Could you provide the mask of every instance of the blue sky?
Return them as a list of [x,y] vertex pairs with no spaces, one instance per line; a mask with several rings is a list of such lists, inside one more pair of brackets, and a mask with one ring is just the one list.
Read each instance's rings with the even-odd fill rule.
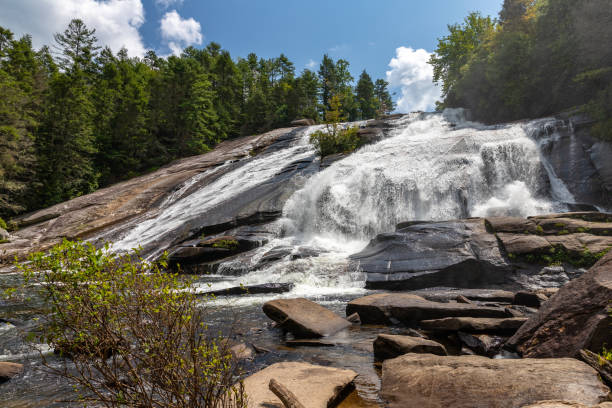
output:
[[211,41],[218,42],[235,57],[245,57],[250,51],[268,59],[284,52],[294,63],[298,72],[307,67],[316,69],[323,54],[349,60],[355,78],[365,68],[373,78],[385,78],[390,81],[403,110],[430,108],[438,95],[438,90],[431,85],[431,72],[425,61],[436,46],[437,38],[445,35],[447,24],[459,22],[471,11],[480,11],[484,14],[496,16],[503,0],[311,0],[307,1],[287,0],[71,0],[1,0],[0,24],[19,34],[32,33],[35,46],[52,43],[52,34],[63,29],[71,17],[81,16],[88,25],[96,27],[101,42],[110,45],[115,51],[125,45],[132,55],[141,55],[150,48],[162,55],[180,52],[181,48],[188,45],[202,47]]

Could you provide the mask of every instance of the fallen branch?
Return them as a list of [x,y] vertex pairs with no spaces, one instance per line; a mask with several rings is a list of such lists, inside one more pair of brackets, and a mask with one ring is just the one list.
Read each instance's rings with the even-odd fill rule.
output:
[[285,408],[305,408],[297,399],[293,393],[284,386],[272,378],[269,383],[269,389],[280,399],[283,404]]

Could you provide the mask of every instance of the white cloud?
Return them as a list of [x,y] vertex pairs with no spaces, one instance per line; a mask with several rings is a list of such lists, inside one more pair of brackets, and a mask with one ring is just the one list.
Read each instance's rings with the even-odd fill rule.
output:
[[202,44],[203,36],[201,33],[201,24],[192,18],[184,19],[180,16],[176,10],[171,11],[166,13],[165,14],[161,21],[161,31],[162,37],[174,55],[179,55],[184,48],[190,45],[197,44]]
[[155,0],[156,5],[161,8],[166,9],[171,7],[172,6],[178,6],[182,5],[183,1],[184,0]]
[[306,65],[307,68],[311,69],[315,68],[318,64],[317,62],[312,59],[310,59],[308,63]]
[[386,72],[387,80],[392,88],[401,89],[401,95],[397,102],[397,110],[403,112],[422,110],[425,111],[434,109],[436,100],[440,99],[440,88],[432,82],[433,76],[433,67],[427,62],[432,54],[423,49],[415,50],[409,47],[400,47],[396,49],[396,56],[392,58],[389,64],[391,70]]
[[89,28],[95,28],[97,37],[100,45],[104,46],[108,45],[115,52],[124,47],[128,49],[130,55],[137,56],[143,56],[146,50],[139,32],[139,27],[145,22],[145,14],[143,5],[141,0],[11,0],[4,0],[0,17],[0,25],[9,29],[19,36],[26,34],[31,34],[35,48],[54,44],[53,33],[63,32],[72,18],[81,18]]

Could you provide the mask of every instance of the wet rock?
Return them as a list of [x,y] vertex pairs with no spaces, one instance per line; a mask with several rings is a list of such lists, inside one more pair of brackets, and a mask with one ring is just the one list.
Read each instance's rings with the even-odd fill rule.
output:
[[374,343],[374,355],[379,360],[384,360],[394,358],[407,353],[426,353],[438,355],[448,355],[444,346],[434,341],[425,339],[418,337],[384,334],[379,334]]
[[592,222],[612,222],[612,215],[604,212],[594,211],[583,211],[581,212],[555,213],[551,214],[547,214],[529,217],[528,218],[538,222],[542,220],[564,218],[577,219]]
[[529,319],[525,317],[493,318],[456,317],[449,317],[440,319],[424,320],[420,322],[420,326],[425,330],[438,331],[457,331],[480,332],[514,332]]
[[482,218],[459,221],[435,222],[413,224],[392,233],[380,234],[362,251],[351,256],[352,261],[358,265],[366,274],[366,287],[374,289],[407,290],[438,286],[464,288],[481,288],[499,285],[507,280],[510,269],[499,250],[495,236],[487,232]]
[[245,392],[248,396],[248,408],[283,408],[281,401],[269,390],[268,385],[272,378],[280,382],[307,408],[324,408],[336,406],[340,402],[354,389],[353,381],[358,374],[354,371],[297,362],[280,362],[272,365],[248,377],[244,381]]
[[505,342],[505,338],[497,336],[491,336],[487,334],[474,334],[466,333],[459,331],[457,335],[461,342],[470,349],[480,355],[491,357],[499,351]]
[[18,363],[4,362],[0,362],[0,383],[5,382],[22,373],[23,371],[23,365]]
[[303,118],[305,119],[298,119],[294,120],[289,124],[293,127],[310,126],[312,126],[316,124],[316,123],[313,119],[307,118]]
[[314,338],[328,336],[348,327],[351,326],[351,322],[338,316],[330,310],[311,301],[303,298],[295,299],[278,299],[266,302],[263,306],[263,310],[266,315],[285,329],[293,333],[296,337],[309,338]]
[[576,356],[581,349],[587,349],[598,353],[605,344],[612,345],[612,331],[610,327],[612,319],[609,315],[610,301],[612,297],[612,251],[594,265],[588,272],[564,286],[544,304],[537,314],[529,319],[508,342],[508,346],[515,347],[524,357],[553,357]]
[[610,221],[606,222],[594,222],[573,218],[540,218],[535,220],[539,226],[538,230],[545,234],[556,235],[560,233],[583,233],[588,232],[589,234],[600,235],[612,235]]
[[382,380],[382,396],[386,407],[393,408],[415,407],[428,408],[448,407],[459,408],[488,407],[494,408],[519,407],[548,399],[562,399],[590,405],[598,404],[606,398],[609,391],[598,379],[595,370],[580,361],[573,359],[493,359],[477,356],[443,356],[408,354],[383,363]]
[[383,139],[384,135],[382,129],[373,127],[369,127],[360,129],[356,132],[362,144],[370,144],[375,143]]
[[198,296],[229,296],[258,294],[279,293],[284,293],[289,292],[293,289],[294,285],[293,283],[267,283],[267,284],[239,286],[216,290],[197,293]]
[[513,305],[521,305],[533,308],[539,308],[544,302],[548,300],[548,297],[542,293],[526,292],[517,292],[513,301]]
[[392,324],[394,318],[400,322],[411,325],[423,320],[442,318],[452,316],[479,317],[507,317],[507,313],[503,308],[485,307],[475,305],[455,303],[445,303],[433,302],[412,294],[398,293],[380,293],[356,299],[348,303],[346,310],[347,316],[358,312],[363,324]]

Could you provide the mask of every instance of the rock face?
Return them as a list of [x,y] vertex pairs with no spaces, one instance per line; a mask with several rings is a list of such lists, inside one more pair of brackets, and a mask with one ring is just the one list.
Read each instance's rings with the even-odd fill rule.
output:
[[603,258],[586,273],[563,287],[544,304],[538,313],[522,326],[514,336],[509,340],[508,344],[514,347],[526,357],[553,357],[576,356],[580,349],[588,349],[595,352],[599,352],[604,344],[612,345],[612,332],[611,328],[612,320],[608,313],[612,296],[612,252]]
[[443,357],[431,355],[409,354],[384,362],[382,376],[382,397],[389,408],[419,407],[426,408],[450,407],[457,408],[517,408],[543,400],[558,399],[572,401],[588,405],[595,405],[603,401],[610,390],[600,382],[594,369],[576,359],[498,359],[492,360],[485,357],[472,356]]
[[23,366],[22,364],[7,362],[0,362],[0,383],[5,382],[18,375],[23,371]]
[[430,320],[424,320],[420,322],[420,326],[425,330],[438,331],[456,331],[479,332],[514,332],[525,323],[528,319],[523,317],[503,318],[483,318],[461,317],[451,317],[447,318]]
[[[60,204],[19,217],[15,220],[21,228],[14,232],[11,243],[3,245],[4,259],[11,260],[15,255],[22,256],[35,250],[44,250],[61,241],[62,237],[86,239],[124,225],[129,229],[129,221],[152,214],[163,201],[174,193],[180,192],[179,186],[194,176],[227,162],[249,157],[251,151],[264,151],[275,143],[282,143],[284,138],[290,137],[292,129],[277,129],[267,133],[226,141],[220,144],[212,152],[179,160],[149,174],[131,179]],[[209,181],[204,178],[203,183]]]
[[271,379],[275,379],[290,391],[305,408],[326,408],[335,406],[354,388],[353,381],[358,374],[353,371],[296,362],[283,362],[274,364],[248,377],[244,381],[245,391],[248,396],[248,408],[283,408],[281,401],[269,390],[268,385]]
[[348,303],[346,310],[347,315],[358,313],[363,324],[391,324],[395,320],[410,325],[418,323],[419,321],[449,317],[508,317],[506,310],[498,307],[486,307],[470,304],[433,302],[416,295],[400,293],[380,293],[356,299]]
[[609,159],[612,155],[612,144],[596,139],[590,135],[590,121],[583,117],[575,116],[570,118],[566,117],[561,117],[564,121],[557,121],[555,128],[555,134],[552,138],[547,130],[542,129],[542,133],[534,136],[539,139],[541,151],[552,167],[556,175],[561,178],[578,203],[591,203],[601,206],[609,206],[612,201],[612,163]]
[[299,298],[295,299],[279,299],[266,302],[263,306],[263,310],[266,315],[285,329],[293,333],[296,337],[309,338],[314,338],[328,336],[348,327],[351,326],[351,322],[338,316],[328,309],[304,298]]
[[493,286],[504,282],[511,269],[499,251],[495,236],[486,231],[483,219],[426,223],[416,223],[399,229],[393,233],[380,234],[361,252],[350,256],[367,275],[367,288],[381,288],[396,290],[406,290],[437,286],[473,288]]
[[379,360],[384,360],[394,358],[407,353],[425,353],[446,356],[447,352],[444,346],[434,341],[418,337],[384,334],[379,334],[373,344],[375,357]]
[[231,287],[214,291],[210,291],[197,293],[198,296],[208,296],[212,295],[217,296],[231,296],[253,294],[282,293],[290,292],[294,288],[294,283],[267,283],[269,284],[252,285]]

